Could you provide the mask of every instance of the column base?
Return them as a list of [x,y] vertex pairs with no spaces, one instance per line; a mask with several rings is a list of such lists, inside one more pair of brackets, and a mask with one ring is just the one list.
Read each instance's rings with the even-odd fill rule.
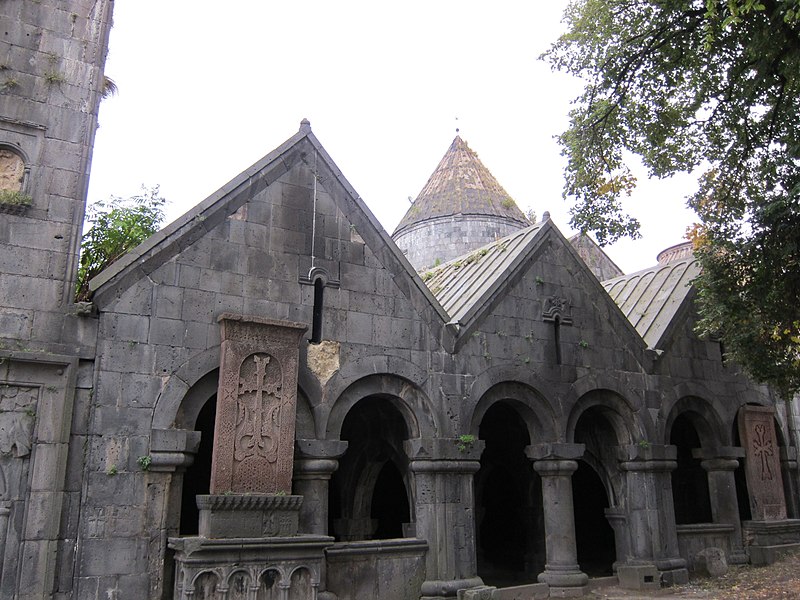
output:
[[545,583],[550,587],[550,597],[566,598],[583,596],[588,588],[588,576],[580,570],[578,564],[566,566],[559,566],[545,565],[545,571],[538,576],[538,582]]

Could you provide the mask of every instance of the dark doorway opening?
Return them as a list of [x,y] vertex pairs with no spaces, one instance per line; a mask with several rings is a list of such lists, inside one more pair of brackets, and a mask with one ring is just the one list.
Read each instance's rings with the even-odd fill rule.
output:
[[[752,520],[752,516],[749,493],[746,478],[744,462],[746,458],[739,458],[739,465],[734,472],[734,476],[740,521]],[[733,426],[733,434],[734,446],[741,446],[738,424],[739,415],[737,413]]]
[[613,530],[608,522],[605,511],[609,506],[606,490],[601,479],[592,467],[582,460],[578,464],[578,468],[572,476],[576,539],[578,562],[582,571],[591,576],[603,576],[612,575],[613,563],[616,558],[615,538]]
[[404,537],[406,528],[411,521],[411,514],[408,490],[408,460],[402,445],[408,437],[408,429],[402,416],[388,397],[372,396],[359,401],[349,411],[342,424],[341,439],[348,441],[348,449],[340,460],[339,467],[331,479],[329,491],[329,529],[338,541],[381,539]]
[[527,428],[519,414],[510,404],[501,401],[494,404],[488,409],[481,422],[478,435],[486,444],[481,460],[480,469],[476,475],[476,522],[478,573],[487,585],[506,586],[534,581],[537,574],[544,570],[545,553],[544,542],[544,522],[541,501],[541,483],[524,451],[530,440]]
[[611,506],[610,499],[613,495],[612,479],[620,476],[616,466],[618,462],[615,449],[620,445],[619,438],[611,420],[621,421],[618,414],[603,406],[592,406],[582,413],[575,427],[575,442],[585,444],[584,458],[578,462],[578,467],[572,478],[577,554],[581,570],[591,576],[612,575],[616,555],[615,534],[606,516],[606,509]]
[[404,537],[401,524],[409,522],[409,505],[405,486],[401,475],[395,464],[391,461],[387,461],[383,466],[377,478],[372,498],[372,503],[370,515],[377,525],[374,535],[374,539],[387,539]]
[[670,444],[677,446],[677,468],[671,473],[673,499],[676,524],[710,523],[713,519],[708,484],[708,475],[701,465],[701,460],[692,456],[692,450],[701,446],[698,433],[689,416],[681,413],[675,420],[670,433]]
[[217,398],[214,394],[203,406],[198,415],[194,429],[201,432],[200,444],[192,465],[186,469],[183,476],[182,495],[179,531],[181,535],[197,535],[198,529],[199,511],[196,504],[196,496],[210,492],[211,467]]

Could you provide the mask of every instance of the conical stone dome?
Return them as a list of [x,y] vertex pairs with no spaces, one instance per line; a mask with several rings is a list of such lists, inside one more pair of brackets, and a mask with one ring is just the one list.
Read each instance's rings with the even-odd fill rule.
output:
[[508,194],[461,137],[457,136],[422,190],[391,236],[418,271],[462,255],[530,225],[528,220]]

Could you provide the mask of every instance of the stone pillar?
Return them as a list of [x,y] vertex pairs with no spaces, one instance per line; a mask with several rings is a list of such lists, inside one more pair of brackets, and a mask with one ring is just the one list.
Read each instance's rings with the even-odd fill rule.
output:
[[635,444],[618,448],[621,470],[626,473],[626,504],[631,543],[629,565],[655,565],[667,585],[686,583],[688,579],[686,560],[680,557],[675,522],[671,480],[671,472],[677,468],[677,447],[670,445]]
[[605,515],[608,522],[614,532],[616,559],[612,566],[613,571],[616,572],[619,566],[625,563],[629,555],[629,544],[627,523],[627,519],[624,509],[616,507],[605,508]]
[[538,576],[538,581],[549,584],[551,597],[578,597],[584,594],[588,581],[588,576],[580,570],[577,560],[573,499],[571,476],[577,469],[577,459],[583,455],[586,447],[582,444],[559,444],[530,445],[526,450],[526,455],[534,461],[534,468],[541,477],[546,541],[546,558],[545,571]]
[[302,439],[295,442],[295,451],[293,485],[293,493],[304,497],[299,517],[300,532],[322,535],[328,535],[329,480],[338,467],[338,460],[344,453],[347,447],[347,441]]
[[781,469],[785,491],[785,496],[787,504],[787,517],[794,519],[800,518],[800,482],[798,482],[798,469],[797,450],[794,446],[780,447],[780,455]]
[[485,443],[479,440],[467,442],[456,439],[412,439],[405,443],[406,451],[410,459],[410,469],[414,477],[414,494],[417,537],[428,540],[429,548],[426,558],[426,580],[421,587],[421,595],[423,599],[453,598],[459,590],[473,588],[484,584],[477,574],[473,475],[480,468],[479,458]]
[[150,437],[150,463],[147,468],[147,483],[146,488],[148,496],[146,521],[149,525],[148,535],[150,540],[149,566],[150,588],[153,597],[162,598],[165,590],[173,589],[174,584],[174,562],[164,559],[167,554],[167,540],[169,536],[177,535],[179,530],[182,493],[183,472],[192,464],[200,443],[200,432],[192,430],[170,429],[152,429]]
[[748,560],[742,541],[742,534],[734,474],[739,464],[738,459],[744,456],[744,449],[737,447],[722,447],[707,449],[695,449],[691,452],[695,458],[702,459],[701,466],[707,472],[713,522],[723,524],[732,525],[734,529],[731,541],[731,553],[727,560],[731,564],[746,564]]
[[5,549],[8,526],[9,518],[11,510],[11,501],[0,501],[0,578],[2,575],[2,567],[4,563]]

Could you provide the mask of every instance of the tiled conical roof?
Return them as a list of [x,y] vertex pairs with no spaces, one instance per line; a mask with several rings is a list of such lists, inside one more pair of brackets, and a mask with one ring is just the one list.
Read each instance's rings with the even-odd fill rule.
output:
[[397,227],[393,235],[419,222],[439,217],[447,217],[457,215],[471,215],[494,216],[518,222],[522,228],[531,225],[517,205],[461,137],[457,135],[448,150],[422,190]]

